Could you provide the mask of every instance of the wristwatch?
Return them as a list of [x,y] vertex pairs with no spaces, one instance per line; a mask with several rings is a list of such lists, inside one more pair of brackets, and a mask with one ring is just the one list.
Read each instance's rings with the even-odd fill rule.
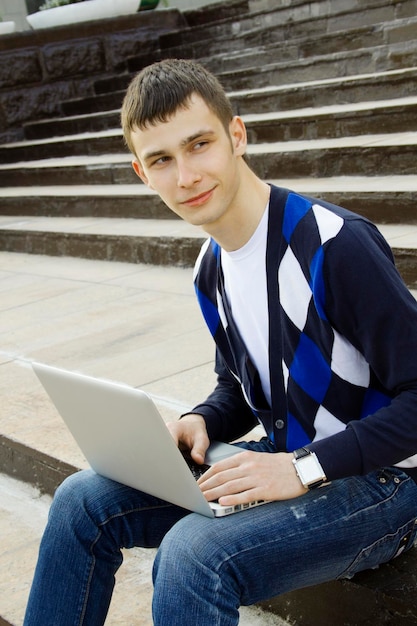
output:
[[294,458],[292,461],[295,467],[296,472],[302,484],[305,488],[312,489],[319,487],[324,484],[327,480],[326,476],[315,453],[312,452],[306,448],[299,448],[293,452]]

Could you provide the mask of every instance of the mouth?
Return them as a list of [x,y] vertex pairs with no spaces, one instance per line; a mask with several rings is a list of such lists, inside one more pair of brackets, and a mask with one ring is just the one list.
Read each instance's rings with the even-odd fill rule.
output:
[[198,195],[181,202],[181,204],[191,207],[197,207],[202,205],[206,203],[212,196],[215,188],[213,188],[209,190]]

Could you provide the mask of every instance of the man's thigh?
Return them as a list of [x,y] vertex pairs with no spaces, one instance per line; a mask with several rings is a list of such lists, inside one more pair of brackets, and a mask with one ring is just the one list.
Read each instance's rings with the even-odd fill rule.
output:
[[250,604],[295,589],[342,577],[350,577],[361,570],[375,567],[393,558],[399,552],[412,546],[417,530],[417,484],[401,471],[392,468],[362,477],[355,477],[339,480],[325,487],[314,490],[297,499],[271,503],[223,518],[210,520],[198,515],[191,515],[178,522],[165,538],[171,549],[179,551],[177,557],[181,558],[180,551],[191,554],[208,567],[217,570],[221,576],[230,576],[239,584],[241,604]]

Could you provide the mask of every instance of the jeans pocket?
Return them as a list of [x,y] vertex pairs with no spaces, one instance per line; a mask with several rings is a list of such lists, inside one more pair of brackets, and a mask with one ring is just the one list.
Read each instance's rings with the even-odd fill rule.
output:
[[380,565],[393,559],[412,547],[417,535],[417,522],[414,518],[393,533],[387,534],[360,551],[345,571],[337,577],[340,578],[351,578],[357,573],[363,570],[370,569],[375,569]]

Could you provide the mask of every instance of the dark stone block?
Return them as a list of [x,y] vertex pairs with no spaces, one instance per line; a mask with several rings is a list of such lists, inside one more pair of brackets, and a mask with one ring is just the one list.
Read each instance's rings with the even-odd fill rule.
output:
[[65,81],[40,85],[29,89],[22,88],[0,92],[0,110],[2,110],[7,125],[11,127],[29,120],[33,120],[53,115],[58,116],[61,112],[61,101],[73,98],[83,93],[88,94],[91,90],[92,79],[85,79],[82,81],[76,82]]
[[60,44],[55,44],[43,47],[43,58],[46,72],[49,79],[54,79],[78,75],[91,75],[105,70],[105,57],[102,40],[96,39],[89,40],[73,40]]
[[66,477],[75,472],[77,468],[43,453],[28,447],[21,443],[1,435],[0,436],[0,467],[2,472],[6,474],[32,484],[39,489],[41,493],[53,494],[58,486]]
[[234,0],[236,1],[220,2],[197,9],[190,9],[185,12],[185,18],[188,26],[193,27],[204,25],[212,21],[224,20],[234,18],[239,18],[248,13],[249,11],[249,2],[246,0]]
[[23,84],[32,84],[42,80],[42,71],[39,60],[39,52],[35,49],[25,49],[27,50],[0,53],[0,89],[7,87],[14,87]]
[[123,66],[127,66],[128,59],[137,55],[147,54],[151,54],[158,50],[158,39],[154,32],[142,31],[130,31],[119,33],[109,36],[106,40],[106,55],[108,68],[119,68]]
[[415,626],[417,619],[416,585],[417,579],[417,548],[412,548],[409,552],[376,569],[362,572],[350,580],[333,581],[305,589],[294,591],[261,603],[262,608],[279,615],[290,623],[299,626],[367,626]]

